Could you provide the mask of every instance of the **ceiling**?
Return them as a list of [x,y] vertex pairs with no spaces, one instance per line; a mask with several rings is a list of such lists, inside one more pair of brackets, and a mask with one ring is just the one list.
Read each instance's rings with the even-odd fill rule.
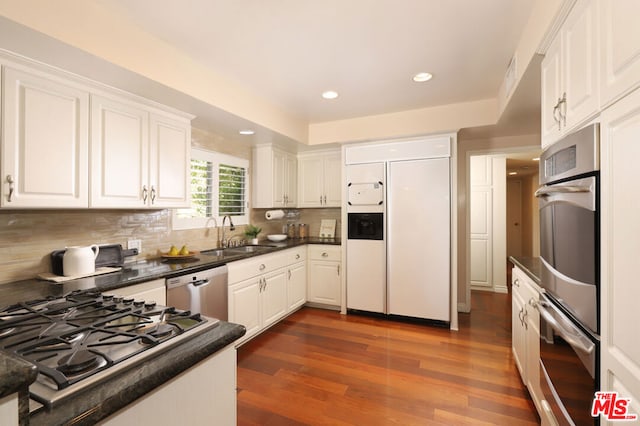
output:
[[[498,91],[532,7],[533,0],[322,0],[189,0],[185,1],[153,0],[94,0],[122,18],[187,54],[200,63],[309,123],[337,120],[497,97]],[[435,75],[430,82],[413,83],[412,76],[419,71],[427,71]],[[336,100],[323,100],[320,93],[330,89],[340,93]]]

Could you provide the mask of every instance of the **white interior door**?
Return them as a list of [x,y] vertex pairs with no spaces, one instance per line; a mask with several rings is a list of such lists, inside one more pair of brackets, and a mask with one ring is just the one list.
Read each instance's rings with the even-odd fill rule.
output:
[[507,254],[510,256],[522,256],[522,182],[519,180],[508,180],[507,185]]
[[470,160],[470,235],[470,282],[473,287],[492,287],[492,220],[493,216],[492,185],[492,160],[490,156],[472,156]]

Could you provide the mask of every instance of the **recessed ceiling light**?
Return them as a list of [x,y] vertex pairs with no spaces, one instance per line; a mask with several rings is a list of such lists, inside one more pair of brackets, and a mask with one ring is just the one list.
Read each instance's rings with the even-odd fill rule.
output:
[[517,172],[510,172],[507,174],[512,175],[517,175]]
[[418,82],[425,82],[430,80],[434,77],[433,76],[431,73],[425,72],[421,72],[416,74],[413,76],[413,81]]
[[248,129],[244,129],[239,131],[239,134],[244,135],[251,135],[255,134],[255,131]]
[[322,97],[325,99],[334,99],[338,97],[338,93],[335,91],[330,90],[322,93]]
[[541,159],[538,157],[531,159],[534,161],[538,161]]

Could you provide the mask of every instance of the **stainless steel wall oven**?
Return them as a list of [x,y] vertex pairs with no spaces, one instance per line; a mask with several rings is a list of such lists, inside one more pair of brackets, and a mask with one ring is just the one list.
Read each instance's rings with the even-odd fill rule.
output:
[[579,130],[546,149],[540,159],[540,187],[536,193],[539,201],[541,244],[540,253],[542,266],[541,277],[542,293],[539,308],[541,316],[540,380],[545,399],[560,424],[588,424],[598,421],[590,416],[591,402],[598,387],[599,367],[600,258],[599,197],[599,125],[596,123]]

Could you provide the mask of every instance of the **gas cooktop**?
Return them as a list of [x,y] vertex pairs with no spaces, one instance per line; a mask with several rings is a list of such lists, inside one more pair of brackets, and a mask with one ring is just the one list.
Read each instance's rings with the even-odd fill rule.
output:
[[31,397],[46,405],[73,393],[135,363],[140,362],[165,350],[194,334],[198,330],[203,331],[219,324],[218,320],[150,302],[91,292],[74,292],[65,296],[24,302],[0,308],[0,348],[36,365],[39,371],[37,381],[30,386]]

